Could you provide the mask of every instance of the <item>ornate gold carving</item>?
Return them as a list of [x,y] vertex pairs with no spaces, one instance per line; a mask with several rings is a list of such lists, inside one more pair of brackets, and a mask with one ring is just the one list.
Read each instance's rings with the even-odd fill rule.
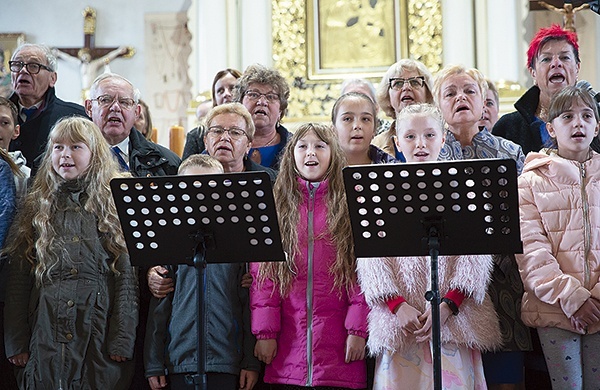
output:
[[93,35],[95,34],[96,22],[96,10],[90,7],[86,7],[83,12],[84,20],[84,34],[89,34]]
[[[307,1],[313,0],[272,0],[273,62],[275,68],[279,70],[287,80],[291,87],[289,104],[286,118],[291,121],[328,121],[333,103],[339,95],[341,80],[333,82],[315,82],[307,79],[307,50],[306,11]],[[441,7],[438,1],[426,0],[400,0],[401,6],[408,10],[408,37],[401,37],[402,45],[407,45],[410,57],[422,61],[433,72],[439,70],[442,62]],[[376,83],[381,79],[372,79]]]

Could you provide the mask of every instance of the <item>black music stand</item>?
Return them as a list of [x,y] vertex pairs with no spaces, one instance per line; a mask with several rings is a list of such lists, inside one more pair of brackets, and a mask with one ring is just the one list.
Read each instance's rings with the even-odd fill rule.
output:
[[197,271],[197,300],[198,304],[197,323],[198,336],[197,340],[198,362],[197,373],[191,377],[196,389],[206,389],[207,381],[205,369],[206,353],[204,321],[206,310],[204,276],[207,263],[281,261],[285,259],[281,243],[279,228],[270,179],[266,172],[247,172],[196,176],[176,176],[112,179],[111,187],[132,264],[143,266],[178,264],[194,265]]
[[442,388],[441,371],[441,343],[439,309],[440,300],[437,264],[439,254],[451,255],[510,253],[522,253],[518,208],[517,175],[515,160],[485,159],[441,162],[357,166],[345,167],[343,172],[357,257],[431,256],[431,289],[425,296],[431,302],[434,384],[436,390]]

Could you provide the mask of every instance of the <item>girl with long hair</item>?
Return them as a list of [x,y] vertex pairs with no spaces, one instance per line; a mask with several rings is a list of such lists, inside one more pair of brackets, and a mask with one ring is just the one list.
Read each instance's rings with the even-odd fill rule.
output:
[[287,261],[278,263],[253,263],[252,270],[254,277],[251,292],[252,331],[258,337],[254,355],[267,364],[264,379],[266,383],[277,384],[273,388],[302,389],[326,386],[330,388],[366,388],[366,369],[364,358],[368,308],[358,286],[355,270],[356,264],[352,244],[352,235],[341,169],[347,164],[333,128],[324,125],[309,123],[299,127],[287,145],[281,161],[281,169],[274,188],[274,193]]
[[132,372],[133,348],[138,317],[138,302],[137,287],[109,185],[111,179],[121,175],[107,143],[96,125],[84,118],[72,117],[60,120],[52,129],[41,166],[12,228],[7,250],[10,269],[6,301],[5,331],[6,351],[10,361],[18,367],[17,374],[20,388],[101,388],[122,389],[128,387]]

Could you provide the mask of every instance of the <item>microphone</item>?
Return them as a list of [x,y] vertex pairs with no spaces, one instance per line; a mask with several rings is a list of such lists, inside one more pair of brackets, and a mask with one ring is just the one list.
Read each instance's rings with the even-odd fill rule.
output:
[[586,90],[594,99],[597,103],[600,103],[600,93],[595,91],[589,82],[585,80],[581,80],[576,83],[576,87]]

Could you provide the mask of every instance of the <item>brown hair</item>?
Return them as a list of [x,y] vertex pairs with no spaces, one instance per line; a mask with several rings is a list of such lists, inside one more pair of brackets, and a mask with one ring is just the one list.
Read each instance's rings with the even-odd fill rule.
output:
[[286,80],[278,71],[259,64],[255,64],[249,66],[238,80],[234,90],[233,100],[240,103],[242,102],[245,93],[251,84],[263,84],[271,86],[279,96],[280,106],[280,119],[284,117],[287,109],[290,91],[289,86]]
[[222,78],[229,74],[231,74],[234,78],[239,79],[242,75],[242,73],[238,70],[230,68],[226,68],[216,73],[215,77],[214,77],[211,89],[212,103],[214,108],[217,104],[216,103],[216,94],[215,87],[217,82]]

